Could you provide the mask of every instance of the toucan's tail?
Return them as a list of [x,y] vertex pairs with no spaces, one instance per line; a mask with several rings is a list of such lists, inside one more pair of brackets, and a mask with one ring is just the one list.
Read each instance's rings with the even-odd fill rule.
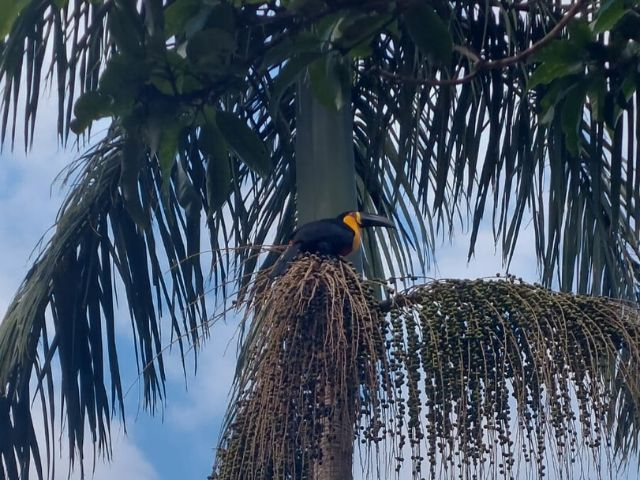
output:
[[293,258],[300,252],[300,243],[291,243],[278,259],[269,274],[269,278],[273,279],[283,274],[284,274]]

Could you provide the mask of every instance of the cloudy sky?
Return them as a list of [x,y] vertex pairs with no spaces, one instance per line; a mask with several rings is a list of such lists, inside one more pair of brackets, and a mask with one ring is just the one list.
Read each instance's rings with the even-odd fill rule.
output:
[[[129,389],[126,400],[126,436],[120,423],[113,426],[113,461],[109,463],[97,460],[94,479],[168,480],[177,478],[204,479],[210,472],[222,417],[224,413],[235,361],[233,336],[236,325],[218,324],[201,354],[197,376],[189,372],[185,380],[178,359],[174,355],[168,363],[168,398],[164,410],[154,418],[140,408],[139,389],[135,367],[123,373],[123,387]],[[19,141],[13,150],[5,146],[0,157],[0,319],[32,261],[32,253],[42,235],[52,226],[65,190],[55,179],[60,170],[78,155],[78,150],[70,147],[65,150],[58,145],[55,132],[55,115],[51,108],[41,108],[33,149],[25,154]],[[489,228],[485,228],[479,236],[475,258],[467,265],[468,236],[459,232],[453,242],[441,245],[437,252],[438,269],[428,272],[430,276],[445,278],[457,277],[474,278],[493,275],[502,271],[500,257],[496,254]],[[530,281],[537,280],[532,239],[533,231],[525,229],[521,234],[520,245],[511,267],[511,272]],[[131,341],[129,319],[125,315],[119,321],[122,344]],[[66,475],[67,464],[64,457],[59,461],[57,471]],[[123,353],[123,359],[132,358],[130,353]]]

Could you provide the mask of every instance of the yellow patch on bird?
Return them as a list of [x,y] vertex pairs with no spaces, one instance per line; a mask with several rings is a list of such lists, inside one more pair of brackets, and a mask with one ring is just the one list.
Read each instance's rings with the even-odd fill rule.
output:
[[359,224],[359,214],[360,213],[357,212],[344,216],[343,221],[354,233],[354,236],[352,244],[352,252],[356,251],[360,248],[361,240],[361,228]]

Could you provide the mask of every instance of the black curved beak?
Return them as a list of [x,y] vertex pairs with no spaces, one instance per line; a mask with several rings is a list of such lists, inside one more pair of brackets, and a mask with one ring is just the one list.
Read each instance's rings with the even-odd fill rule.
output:
[[389,228],[395,228],[395,225],[387,218],[382,216],[360,212],[360,227],[368,227],[379,226]]

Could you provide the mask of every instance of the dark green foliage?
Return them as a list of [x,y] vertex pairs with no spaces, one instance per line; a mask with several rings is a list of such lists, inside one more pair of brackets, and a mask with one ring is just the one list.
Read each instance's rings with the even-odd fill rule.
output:
[[[183,0],[134,3],[117,0],[1,2],[0,36],[1,140],[12,144],[21,125],[26,148],[32,143],[43,80],[51,81],[57,99],[59,136],[65,143],[71,131],[87,133],[96,119],[110,118],[109,138],[81,159],[77,176],[47,247],[28,275],[0,326],[0,422],[13,417],[22,433],[10,446],[2,444],[3,467],[26,472],[29,448],[39,466],[30,416],[7,416],[26,407],[27,384],[39,367],[46,418],[54,418],[54,396],[63,395],[71,448],[82,448],[85,421],[99,447],[107,444],[109,413],[122,404],[113,327],[114,285],[122,280],[137,340],[136,351],[144,383],[144,399],[151,409],[164,394],[160,337],[163,328],[173,331],[183,346],[198,344],[199,327],[206,319],[201,296],[204,292],[199,218],[205,213],[213,258],[212,283],[217,292],[227,296],[229,274],[245,287],[262,264],[251,245],[262,245],[275,231],[275,242],[283,243],[295,226],[295,187],[296,81],[310,74],[313,88],[326,105],[341,106],[350,87],[356,178],[360,208],[394,217],[400,235],[364,239],[371,253],[366,272],[385,264],[391,274],[426,270],[437,241],[460,225],[471,228],[471,257],[482,219],[490,216],[506,265],[511,261],[520,233],[535,235],[535,252],[545,287],[557,283],[560,289],[634,299],[637,291],[640,172],[638,107],[638,2],[625,0],[579,1],[568,7],[557,2],[377,1],[217,1]],[[49,380],[51,361],[63,362],[61,390]],[[70,277],[79,285],[75,294],[64,292]],[[70,331],[68,323],[79,322],[72,339],[59,337]],[[57,320],[48,331],[44,318],[49,310]],[[165,328],[157,316],[161,310],[169,320]],[[103,351],[108,368],[93,357]]]
[[444,20],[436,13],[432,7],[423,3],[415,2],[404,14],[403,19],[409,35],[415,43],[416,47],[436,62],[448,66],[451,62],[453,42],[450,32]]

